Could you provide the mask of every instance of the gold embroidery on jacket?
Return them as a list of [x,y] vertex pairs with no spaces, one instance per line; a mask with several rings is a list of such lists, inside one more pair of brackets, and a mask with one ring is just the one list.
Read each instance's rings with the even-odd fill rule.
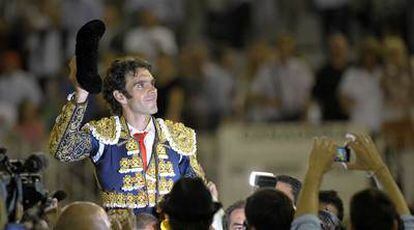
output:
[[74,161],[83,159],[89,155],[92,149],[92,145],[89,133],[85,130],[79,131],[81,124],[87,105],[86,103],[82,104],[76,104],[70,100],[63,108],[61,113],[57,118],[54,126],[51,132],[49,143],[49,150],[51,154],[55,156],[58,160],[66,162]]

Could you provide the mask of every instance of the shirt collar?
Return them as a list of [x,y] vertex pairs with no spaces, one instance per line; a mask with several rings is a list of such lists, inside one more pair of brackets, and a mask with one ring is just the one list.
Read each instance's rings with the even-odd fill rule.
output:
[[151,133],[155,132],[155,128],[152,117],[144,130],[139,130],[134,127],[127,122],[127,125],[130,132],[131,137],[132,136],[137,133],[142,133],[144,132]]

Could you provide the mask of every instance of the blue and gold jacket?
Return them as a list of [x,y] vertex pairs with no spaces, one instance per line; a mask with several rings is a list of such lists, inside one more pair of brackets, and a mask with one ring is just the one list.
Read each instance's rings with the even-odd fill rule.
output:
[[204,177],[204,173],[196,159],[196,132],[180,123],[175,123],[167,120],[151,118],[156,128],[156,135],[150,161],[148,165],[148,169],[144,172],[137,142],[130,136],[126,121],[123,117],[113,116],[90,122],[80,128],[87,104],[77,104],[70,100],[63,108],[62,112],[57,118],[50,137],[49,144],[50,153],[60,161],[69,162],[80,160],[89,157],[95,165],[96,178],[101,189],[101,195],[103,206],[107,208],[123,208],[134,209],[134,213],[143,212],[152,212],[154,207],[161,199],[163,195],[169,193],[175,181],[182,177]]

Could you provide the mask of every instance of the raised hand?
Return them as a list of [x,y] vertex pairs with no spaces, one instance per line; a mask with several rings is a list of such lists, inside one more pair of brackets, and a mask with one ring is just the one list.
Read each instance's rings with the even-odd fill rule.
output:
[[348,169],[361,170],[377,172],[379,170],[385,167],[385,165],[373,141],[369,135],[365,134],[352,134],[356,137],[354,141],[349,142],[349,146],[354,150],[355,154],[355,161],[347,164]]
[[316,137],[314,140],[313,145],[309,159],[309,171],[317,172],[321,174],[323,174],[330,169],[335,157],[337,145],[334,140],[330,139],[326,137]]
[[72,57],[68,65],[69,67],[69,76],[70,80],[74,86],[76,91],[76,103],[84,103],[86,100],[89,94],[88,91],[87,91],[80,86],[77,80],[76,75],[77,71],[76,62],[76,58],[74,57]]

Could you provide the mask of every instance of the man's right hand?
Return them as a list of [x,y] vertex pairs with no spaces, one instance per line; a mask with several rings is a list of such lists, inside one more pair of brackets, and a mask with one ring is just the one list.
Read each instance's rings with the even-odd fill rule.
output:
[[74,57],[72,57],[69,63],[69,76],[71,81],[75,88],[76,93],[75,98],[76,103],[82,103],[86,102],[89,92],[80,87],[80,86],[76,79],[76,71],[77,73],[76,64],[76,58]]

